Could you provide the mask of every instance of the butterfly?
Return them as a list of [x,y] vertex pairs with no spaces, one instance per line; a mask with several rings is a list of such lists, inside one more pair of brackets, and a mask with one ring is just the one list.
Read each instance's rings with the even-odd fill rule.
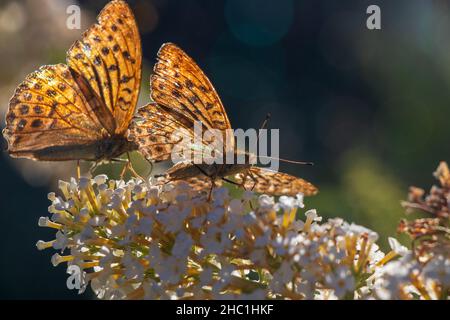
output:
[[71,47],[67,53],[66,64],[47,65],[28,75],[17,88],[9,103],[9,109],[6,115],[6,127],[2,132],[8,143],[8,152],[13,157],[20,157],[44,161],[83,160],[99,161],[112,159],[126,152],[138,149],[137,145],[127,139],[127,131],[134,115],[140,87],[142,58],[140,37],[133,13],[125,1],[113,0],[105,6],[97,18],[97,23],[90,27]]
[[[225,131],[232,128],[224,107],[215,89],[207,77],[193,59],[177,46],[171,43],[166,43],[160,49],[157,56],[157,62],[154,67],[154,73],[151,77],[151,97],[153,101],[138,110],[136,121],[130,126],[130,134],[136,142],[140,151],[148,160],[161,161],[170,159],[174,148],[181,143],[186,148],[192,148],[195,153],[205,153],[214,143],[205,143],[201,147],[189,143],[194,136],[194,123],[200,121],[206,130],[213,129],[219,130],[226,137]],[[209,164],[205,163],[195,164],[190,161],[182,161],[177,163],[166,172],[166,181],[176,181],[183,180],[188,182],[195,188],[201,190],[205,189],[205,181],[209,181],[211,188],[222,181],[236,184],[248,190],[274,195],[293,195],[300,193],[309,196],[317,193],[317,188],[307,181],[290,175],[250,165],[250,155],[244,154],[246,160],[244,164]],[[234,140],[227,139],[222,150],[216,148],[214,153],[224,155],[231,153],[236,157],[241,151],[236,150]],[[182,131],[181,137],[173,133]]]

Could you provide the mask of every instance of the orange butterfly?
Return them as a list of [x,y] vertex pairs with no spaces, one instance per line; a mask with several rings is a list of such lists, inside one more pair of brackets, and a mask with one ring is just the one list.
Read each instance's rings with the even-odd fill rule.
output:
[[[200,121],[206,129],[218,129],[226,136],[225,131],[232,128],[222,103],[210,81],[194,61],[182,50],[174,44],[169,43],[163,45],[158,53],[158,60],[154,68],[154,73],[151,78],[151,97],[155,101],[138,110],[138,117],[130,127],[130,135],[138,144],[140,152],[149,160],[157,161],[168,160],[174,147],[178,144],[187,141],[191,141],[194,134],[194,123]],[[200,190],[205,189],[205,184],[208,180],[211,187],[223,180],[260,193],[275,195],[293,195],[300,193],[307,195],[313,195],[317,193],[317,188],[307,181],[290,175],[252,166],[249,161],[249,155],[245,154],[246,160],[245,164],[194,164],[190,162],[179,162],[167,171],[167,178],[165,182],[171,181],[184,180]],[[235,150],[234,140],[226,142],[223,150],[213,150],[217,154],[225,155],[231,152],[236,156],[241,151]],[[209,142],[200,146],[188,144],[182,147],[192,148],[196,152],[202,153],[212,146]],[[185,137],[178,137],[173,133],[183,127]]]
[[83,34],[82,39],[75,42],[67,53],[67,64],[61,64],[45,66],[27,76],[24,82],[19,85],[9,103],[9,110],[6,115],[6,125],[3,134],[8,142],[8,151],[11,156],[48,161],[79,160],[93,160],[112,159],[126,152],[137,149],[137,145],[127,139],[126,134],[134,114],[140,88],[142,55],[140,37],[133,13],[125,1],[115,0],[107,4],[97,18],[98,22]]

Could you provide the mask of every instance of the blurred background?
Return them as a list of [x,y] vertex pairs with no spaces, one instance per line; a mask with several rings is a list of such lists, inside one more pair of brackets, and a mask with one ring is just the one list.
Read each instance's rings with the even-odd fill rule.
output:
[[[214,84],[226,108],[234,128],[257,128],[268,112],[272,114],[270,128],[280,128],[280,157],[314,161],[314,167],[282,164],[280,170],[306,178],[319,187],[319,195],[306,201],[307,208],[315,208],[325,217],[340,217],[375,230],[380,234],[380,243],[385,250],[388,236],[396,235],[396,226],[403,213],[399,202],[406,197],[409,185],[428,187],[434,182],[431,175],[440,160],[450,160],[450,2],[412,0],[378,1],[224,0],[129,0],[138,21],[143,43],[144,69],[140,105],[149,101],[149,77],[156,53],[162,42],[175,42],[196,60]],[[51,251],[38,252],[35,246],[36,241],[54,239],[54,232],[37,226],[38,217],[47,215],[47,192],[56,190],[57,181],[75,175],[75,163],[39,163],[27,160],[12,159],[4,151],[0,155],[0,224],[2,228],[0,248],[0,298],[7,299],[87,299],[89,294],[79,296],[66,288],[65,266],[53,268],[50,263]],[[64,62],[66,49],[95,21],[95,16],[108,1],[42,0],[0,0],[0,127],[4,126],[4,115],[15,88],[26,75],[42,65]],[[81,6],[81,30],[66,29],[66,9],[71,3]],[[371,3],[381,7],[381,30],[367,30],[366,25],[366,9]],[[121,168],[113,164],[97,171],[117,175]],[[0,137],[2,149],[6,148],[6,142]]]

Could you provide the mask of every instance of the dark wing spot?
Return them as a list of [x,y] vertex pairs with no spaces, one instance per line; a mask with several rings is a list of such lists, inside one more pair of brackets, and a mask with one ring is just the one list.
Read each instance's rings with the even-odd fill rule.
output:
[[27,123],[28,122],[24,119],[22,119],[18,122],[17,129],[18,131],[22,131],[25,127]]
[[56,91],[50,89],[49,88],[46,92],[49,97],[54,97],[56,95]]
[[41,84],[37,83],[35,83],[33,87],[34,87],[35,90],[41,90],[42,87]]
[[129,77],[124,75],[121,79],[120,82],[123,83],[128,83],[132,78],[133,77]]
[[180,92],[176,90],[172,90],[172,95],[176,97],[177,98],[181,98],[181,96],[182,96]]
[[19,109],[21,115],[25,115],[28,114],[29,110],[29,106],[24,104],[25,105],[21,105]]
[[105,47],[104,46],[101,50],[101,51],[104,56],[108,55],[109,51],[109,48]]
[[76,54],[74,57],[76,60],[79,60],[83,58],[83,54],[81,53]]
[[117,52],[120,48],[118,44],[115,44],[112,49],[113,49],[114,52]]
[[60,83],[58,84],[58,88],[60,91],[64,91],[66,89],[66,85],[64,83]]
[[99,56],[95,56],[94,61],[94,65],[99,66],[101,63],[101,58]]
[[199,86],[201,87],[199,87],[202,92],[207,93],[209,91],[205,86],[201,85]]
[[192,89],[194,85],[192,81],[188,79],[185,81],[185,84],[188,89]]
[[118,18],[117,21],[119,24],[123,25],[123,20],[120,18]]
[[100,42],[101,40],[101,38],[97,35],[96,34],[93,38],[94,41],[96,42]]
[[7,114],[6,119],[7,122],[12,122],[16,117],[14,113],[11,111]]
[[116,25],[114,23],[111,27],[111,30],[114,32],[116,32],[118,29]]
[[127,60],[134,64],[136,61],[129,53],[128,51],[124,51],[123,54],[126,60]]
[[108,69],[110,71],[117,71],[118,69],[116,65],[114,64],[113,64],[109,66]]
[[41,127],[43,123],[41,119],[34,119],[31,124],[31,127],[36,128]]
[[26,83],[22,83],[19,85],[19,89],[24,90],[28,89],[28,85]]
[[25,92],[23,96],[26,101],[30,101],[32,98],[32,94],[28,92]]
[[33,108],[35,114],[39,114],[38,115],[43,113],[41,106],[37,105],[36,104]]
[[112,35],[108,35],[107,39],[109,40],[107,41],[112,41],[114,39]]
[[43,96],[39,95],[38,94],[37,99],[38,101],[42,102],[44,100]]
[[10,99],[10,105],[13,106],[11,105],[16,105],[20,102],[17,97],[14,97]]
[[214,106],[212,103],[208,102],[207,102],[205,107],[207,111],[208,110],[209,111],[210,110],[215,107]]
[[199,101],[198,97],[196,96],[191,96],[190,98],[189,96],[189,101],[193,104],[194,104]]

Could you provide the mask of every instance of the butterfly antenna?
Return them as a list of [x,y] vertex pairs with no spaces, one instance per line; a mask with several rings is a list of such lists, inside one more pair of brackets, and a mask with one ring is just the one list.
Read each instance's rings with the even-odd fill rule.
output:
[[[263,122],[262,123],[262,124],[258,133],[256,144],[258,146],[260,135],[262,130],[266,128],[271,117],[271,113],[267,113],[265,118]],[[248,154],[247,152],[246,154]]]
[[265,129],[267,127],[268,121],[269,121],[271,117],[271,113],[267,113],[265,118],[261,126],[261,129]]
[[269,113],[267,113],[265,118],[264,121],[263,121],[259,131],[257,139],[257,143],[259,142],[259,138],[261,133],[261,130],[266,129],[266,128],[271,117],[271,114]]
[[263,156],[258,156],[258,158],[262,158],[269,159],[278,160],[282,162],[295,164],[304,165],[314,165],[314,163],[309,161],[299,161],[287,159],[277,157]]

